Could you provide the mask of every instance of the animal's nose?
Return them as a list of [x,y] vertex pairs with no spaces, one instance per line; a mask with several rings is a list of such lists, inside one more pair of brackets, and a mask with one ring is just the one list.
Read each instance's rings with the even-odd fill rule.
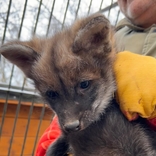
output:
[[73,121],[64,125],[65,130],[69,132],[70,131],[76,131],[80,130],[80,124],[79,120],[74,120],[76,121]]

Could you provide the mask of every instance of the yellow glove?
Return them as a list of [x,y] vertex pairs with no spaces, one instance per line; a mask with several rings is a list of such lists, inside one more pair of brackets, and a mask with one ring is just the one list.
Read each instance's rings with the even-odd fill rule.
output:
[[152,57],[148,56],[144,56],[136,54],[126,51],[117,54],[117,57],[114,68],[115,72],[117,87],[116,97],[121,109],[121,110],[128,119],[129,121],[134,120],[139,116],[150,119],[156,117],[156,108],[155,110],[156,104],[156,59]]

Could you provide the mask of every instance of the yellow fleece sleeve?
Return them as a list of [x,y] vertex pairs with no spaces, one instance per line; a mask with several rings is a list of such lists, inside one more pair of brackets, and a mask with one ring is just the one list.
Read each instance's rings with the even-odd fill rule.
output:
[[148,119],[155,118],[156,116],[156,64],[156,59],[152,57],[148,56],[144,56],[132,53],[132,52],[125,51],[117,54],[117,57],[114,68],[117,86],[116,97],[121,109],[121,110],[127,118],[131,121],[131,120],[135,120],[138,116],[138,115],[144,118],[150,118]]

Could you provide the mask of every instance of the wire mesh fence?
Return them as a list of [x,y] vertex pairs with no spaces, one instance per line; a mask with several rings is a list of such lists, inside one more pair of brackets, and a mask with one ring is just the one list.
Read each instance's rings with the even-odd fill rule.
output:
[[[51,110],[42,102],[35,90],[31,81],[31,80],[25,78],[25,77],[19,69],[5,60],[1,55],[0,57],[0,156],[11,156],[15,155],[23,156],[34,155],[37,142],[39,138],[50,123],[53,114]],[[13,39],[28,40],[34,35],[41,36],[51,36],[56,32],[71,24],[76,18],[88,15],[97,12],[103,13],[110,20],[112,25],[116,25],[119,20],[124,17],[120,11],[117,4],[117,0],[89,0],[91,1],[85,0],[39,0],[1,0],[0,3],[1,8],[0,13],[0,36],[1,44]]]

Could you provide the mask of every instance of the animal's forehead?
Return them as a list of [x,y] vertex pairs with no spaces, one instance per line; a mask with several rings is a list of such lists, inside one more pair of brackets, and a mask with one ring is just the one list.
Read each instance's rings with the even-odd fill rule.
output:
[[44,91],[48,90],[49,89],[57,90],[61,90],[63,84],[63,87],[68,88],[72,88],[78,85],[81,81],[97,79],[100,77],[100,72],[90,64],[87,63],[79,57],[74,55],[70,55],[68,52],[65,56],[63,52],[63,59],[61,54],[60,53],[55,53],[52,57],[44,55],[46,56],[42,57],[36,65],[35,70],[34,68],[36,75],[35,73],[37,83],[39,83],[39,90]]
[[55,62],[55,66],[60,69],[69,68],[75,67],[76,68],[75,66],[79,66],[80,62],[81,62],[81,58],[73,53],[71,47],[71,45],[68,45],[63,42],[59,42],[57,47],[56,45],[53,52],[53,61]]
[[[92,57],[91,56],[87,56],[87,52],[85,58],[77,54],[76,54],[72,51],[72,47],[73,41],[71,36],[67,36],[60,34],[55,37],[48,43],[46,48],[38,62],[35,68],[36,75],[38,75],[37,77],[37,81],[41,81],[45,83],[44,84],[45,89],[50,86],[56,90],[61,88],[61,83],[68,87],[73,87],[78,83],[81,81],[85,80],[89,80],[96,79],[99,71],[95,68],[94,62],[88,57]],[[40,75],[37,74],[40,73]]]

